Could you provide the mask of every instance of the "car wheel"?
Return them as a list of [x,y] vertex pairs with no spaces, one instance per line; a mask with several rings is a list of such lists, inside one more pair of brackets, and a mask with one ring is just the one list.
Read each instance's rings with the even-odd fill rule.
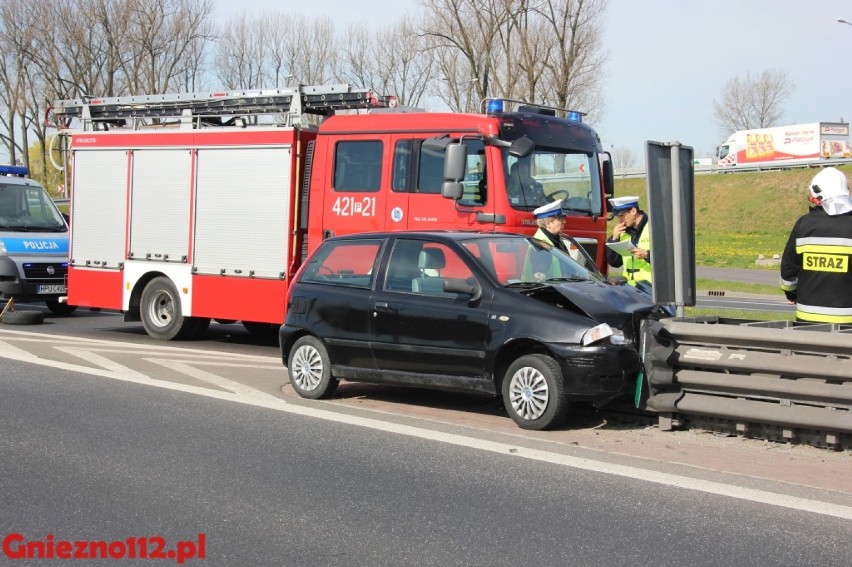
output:
[[550,356],[539,354],[524,355],[514,362],[508,369],[503,380],[502,389],[504,404],[508,413],[522,429],[541,430],[553,427],[564,421],[567,416],[567,402],[561,370],[557,362]]
[[30,310],[19,310],[17,311],[8,311],[2,315],[2,323],[10,325],[22,325],[41,324],[44,320],[44,313],[40,311]]
[[290,382],[296,392],[302,397],[312,399],[319,399],[327,397],[334,393],[340,381],[331,376],[330,362],[324,345],[316,337],[306,336],[297,340],[290,352],[287,365]]
[[183,316],[180,300],[177,290],[171,281],[165,277],[159,277],[150,281],[144,289],[141,297],[140,312],[143,325],[146,331],[152,338],[160,340],[169,340],[190,338],[198,328],[197,321],[190,317]]
[[47,307],[53,314],[61,316],[68,315],[74,312],[77,308],[77,306],[71,305],[54,300],[46,300],[45,302]]

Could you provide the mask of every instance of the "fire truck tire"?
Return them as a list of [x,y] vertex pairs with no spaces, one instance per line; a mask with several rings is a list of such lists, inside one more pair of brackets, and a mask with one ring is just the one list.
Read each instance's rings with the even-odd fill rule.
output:
[[142,293],[140,305],[140,312],[143,325],[148,335],[157,340],[181,340],[191,338],[197,328],[197,319],[183,316],[180,299],[176,288],[168,277],[157,277],[148,283]]
[[195,323],[195,326],[192,332],[187,338],[198,339],[203,338],[210,324],[211,320],[210,318],[192,318]]
[[62,316],[69,315],[74,312],[77,308],[77,306],[70,305],[66,303],[59,302],[58,300],[46,300],[45,302],[49,310],[55,315]]
[[10,325],[22,325],[41,324],[44,320],[44,313],[40,311],[28,310],[18,310],[16,311],[7,311],[2,317],[2,323]]
[[278,336],[278,326],[272,324],[255,322],[244,321],[242,324],[247,331],[256,339],[266,341],[274,339],[277,340]]

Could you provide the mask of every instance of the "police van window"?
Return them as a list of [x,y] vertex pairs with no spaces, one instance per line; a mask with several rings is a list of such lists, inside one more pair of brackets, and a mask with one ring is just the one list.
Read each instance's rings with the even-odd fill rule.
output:
[[379,190],[381,181],[383,146],[382,141],[346,141],[337,143],[335,150],[334,190],[339,191],[364,192],[375,192]]

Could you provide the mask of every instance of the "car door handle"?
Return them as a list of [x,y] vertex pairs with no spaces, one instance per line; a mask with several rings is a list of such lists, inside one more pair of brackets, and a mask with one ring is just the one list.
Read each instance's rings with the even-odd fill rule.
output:
[[387,302],[381,301],[374,303],[374,309],[377,311],[383,311],[388,310],[389,306]]

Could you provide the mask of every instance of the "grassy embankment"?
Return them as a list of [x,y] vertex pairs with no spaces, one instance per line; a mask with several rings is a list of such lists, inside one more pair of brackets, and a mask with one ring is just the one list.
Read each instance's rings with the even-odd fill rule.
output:
[[[778,267],[760,268],[755,264],[760,254],[767,258],[782,254],[789,232],[796,219],[807,211],[807,186],[819,169],[800,169],[747,173],[705,174],[695,175],[695,220],[696,264],[700,266],[765,269],[777,271]],[[699,279],[696,283],[698,291],[714,290],[777,295],[781,293],[777,287]],[[639,195],[641,206],[647,207],[645,178],[616,179],[616,196]],[[848,175],[852,172],[852,166],[839,167]]]

